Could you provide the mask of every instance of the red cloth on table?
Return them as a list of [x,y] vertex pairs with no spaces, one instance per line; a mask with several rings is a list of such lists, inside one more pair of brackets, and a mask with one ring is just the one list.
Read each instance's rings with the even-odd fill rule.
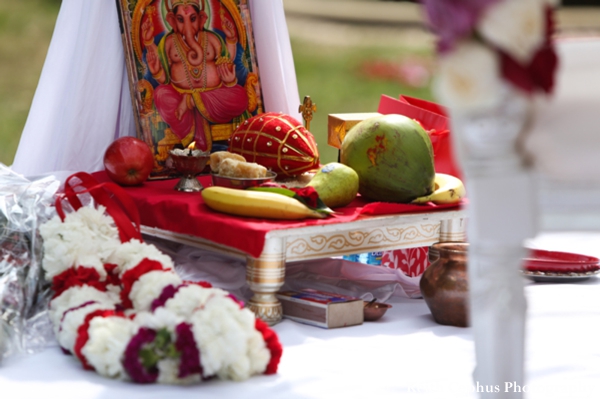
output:
[[[461,205],[442,205],[426,204],[422,205],[370,202],[358,197],[348,206],[335,209],[335,215],[324,219],[280,220],[262,219],[229,215],[212,210],[205,205],[200,193],[187,193],[174,190],[177,180],[154,180],[146,182],[140,186],[125,187],[126,192],[132,197],[138,208],[142,225],[178,233],[191,235],[243,251],[253,257],[259,257],[263,249],[266,235],[269,231],[318,225],[344,223],[377,215],[407,213],[419,213],[450,209],[459,209]],[[100,170],[92,175],[100,182],[110,181],[105,172]],[[199,181],[205,188],[212,185],[210,176],[200,176]]]

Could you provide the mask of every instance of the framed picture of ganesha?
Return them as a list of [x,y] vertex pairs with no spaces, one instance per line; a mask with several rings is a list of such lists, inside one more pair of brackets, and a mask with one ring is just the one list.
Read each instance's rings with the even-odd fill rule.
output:
[[155,163],[151,178],[163,178],[173,176],[169,155],[172,148],[187,148],[192,142],[196,148],[203,151],[226,150],[228,139],[240,123],[252,116],[264,112],[249,8],[246,0],[117,0],[129,80],[138,137],[146,142],[153,151]]

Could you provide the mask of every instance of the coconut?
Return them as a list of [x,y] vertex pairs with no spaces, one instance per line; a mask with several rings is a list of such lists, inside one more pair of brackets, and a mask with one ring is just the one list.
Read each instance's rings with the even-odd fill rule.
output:
[[359,177],[359,192],[362,196],[372,200],[403,203],[409,203],[416,198],[433,193],[435,182],[434,158],[432,144],[428,134],[417,121],[402,115],[390,114],[368,118],[354,126],[346,135],[342,143],[340,161],[355,170]]

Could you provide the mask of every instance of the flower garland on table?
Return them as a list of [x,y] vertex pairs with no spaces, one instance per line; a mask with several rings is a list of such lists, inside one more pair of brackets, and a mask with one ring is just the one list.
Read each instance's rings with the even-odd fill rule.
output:
[[441,102],[460,112],[478,111],[488,109],[498,105],[506,94],[506,82],[527,96],[537,92],[551,93],[558,61],[551,38],[554,30],[553,9],[558,4],[558,0],[421,0],[432,30],[438,35],[439,72],[433,88]]
[[213,288],[209,283],[183,281],[174,271],[172,260],[152,245],[142,242],[141,237],[122,242],[119,229],[103,204],[96,207],[82,206],[62,219],[57,216],[39,227],[44,247],[43,266],[46,278],[52,282],[54,293],[49,312],[57,339],[64,352],[75,355],[86,369],[94,370],[104,376],[144,383],[190,384],[216,377],[223,379],[244,380],[253,375],[276,373],[282,352],[282,347],[276,334],[239,301],[224,290]]

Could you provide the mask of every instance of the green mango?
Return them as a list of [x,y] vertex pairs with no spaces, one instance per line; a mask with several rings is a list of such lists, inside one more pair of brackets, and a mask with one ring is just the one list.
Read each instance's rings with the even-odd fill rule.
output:
[[340,163],[332,162],[321,167],[321,168],[308,183],[307,186],[312,186],[317,192],[322,201],[329,207],[332,208],[345,206],[354,200],[358,192],[359,182],[358,174],[351,168]]

